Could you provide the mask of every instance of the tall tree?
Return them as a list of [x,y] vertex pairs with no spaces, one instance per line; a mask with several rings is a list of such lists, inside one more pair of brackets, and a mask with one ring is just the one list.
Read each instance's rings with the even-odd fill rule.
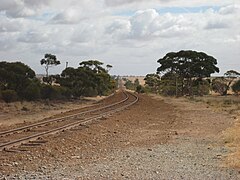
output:
[[48,79],[49,75],[49,68],[60,64],[60,63],[59,59],[58,61],[55,55],[49,54],[45,54],[44,58],[40,60],[41,65],[43,65],[45,69],[46,73],[46,76]]
[[109,72],[113,66],[109,64],[106,65],[107,71],[108,72]]
[[186,87],[186,90],[187,88],[189,94],[192,95],[192,83],[193,78],[201,78],[210,77],[211,73],[219,72],[219,68],[215,66],[217,65],[217,60],[213,57],[208,55],[203,52],[198,52],[189,50],[185,51],[181,50],[183,51],[176,52],[172,52],[168,53],[162,58],[157,61],[161,65],[157,69],[158,74],[159,73],[164,74],[168,73],[175,74],[177,79],[181,81],[182,87]]

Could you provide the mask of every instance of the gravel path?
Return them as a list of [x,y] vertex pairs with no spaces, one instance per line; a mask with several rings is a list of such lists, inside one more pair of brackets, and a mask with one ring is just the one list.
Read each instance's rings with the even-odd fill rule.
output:
[[[49,142],[40,149],[32,149],[24,154],[6,158],[4,160],[5,165],[9,165],[9,169],[2,166],[3,173],[0,175],[6,179],[197,179],[201,180],[206,179],[240,179],[240,170],[225,167],[224,160],[230,151],[225,147],[222,133],[226,128],[232,125],[233,121],[226,113],[217,113],[201,104],[193,104],[181,99],[164,99],[154,97],[142,96],[138,105],[136,105],[127,110],[122,114],[115,115],[103,121],[91,125],[78,131],[73,131],[65,132],[56,137],[50,138]],[[63,138],[70,138],[74,141],[70,143],[65,142]],[[29,156],[31,156],[31,160],[29,162]],[[62,143],[61,147],[57,146]]]

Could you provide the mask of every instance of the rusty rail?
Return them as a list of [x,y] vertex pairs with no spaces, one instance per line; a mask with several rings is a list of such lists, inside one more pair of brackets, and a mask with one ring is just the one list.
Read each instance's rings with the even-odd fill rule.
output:
[[[99,119],[107,115],[109,115],[122,110],[134,104],[139,100],[137,95],[134,94],[129,92],[122,92],[124,93],[126,97],[122,100],[118,102],[102,107],[96,109],[90,110],[84,112],[78,113],[61,118],[51,119],[53,120],[45,121],[40,123],[36,123],[29,126],[26,126],[19,128],[3,132],[0,133],[0,136],[2,133],[2,135],[11,133],[38,126],[49,123],[50,122],[63,120],[67,118],[78,116],[85,113],[94,112],[110,108],[114,108],[107,111],[94,116],[90,117],[70,123],[66,125],[39,133],[22,138],[14,140],[4,143],[0,144],[0,150],[8,149],[9,148],[20,145],[27,142],[36,140],[41,137],[52,134],[54,134],[61,131],[73,128],[82,124],[85,124],[90,122],[96,119]],[[129,100],[129,94],[133,96],[135,100],[127,104],[122,103],[128,102],[126,101]],[[123,104],[123,105],[119,107],[114,107],[114,106],[122,104]]]

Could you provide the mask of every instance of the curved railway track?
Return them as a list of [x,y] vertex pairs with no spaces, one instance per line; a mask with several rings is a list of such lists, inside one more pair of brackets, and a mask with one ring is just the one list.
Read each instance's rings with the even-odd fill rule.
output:
[[[30,143],[33,145],[36,145],[44,141],[38,141],[38,139],[48,135],[53,134],[82,125],[86,124],[95,120],[122,110],[134,104],[138,101],[138,97],[134,94],[126,91],[122,91],[124,98],[119,101],[114,101],[109,104],[100,106],[92,107],[89,109],[83,110],[79,112],[62,117],[51,119],[21,127],[15,129],[11,129],[6,131],[0,132],[0,150],[4,150],[24,144],[26,145]],[[112,96],[109,98],[108,99],[112,98]]]

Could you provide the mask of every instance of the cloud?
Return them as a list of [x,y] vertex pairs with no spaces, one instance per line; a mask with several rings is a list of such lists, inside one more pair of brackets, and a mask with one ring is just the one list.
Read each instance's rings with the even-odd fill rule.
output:
[[38,10],[39,10],[50,2],[51,1],[45,0],[40,0],[42,1],[36,0],[10,0],[12,1],[7,0],[3,0],[2,2],[1,0],[0,12],[5,12],[8,17],[16,18],[23,17],[32,16],[37,14]]
[[136,39],[140,41],[142,40],[147,41],[151,41],[155,38],[164,37],[164,38],[179,37],[183,36],[192,32],[194,28],[195,28],[191,18],[181,15],[174,15],[169,13],[162,15],[158,13],[155,9],[148,9],[146,10],[141,10],[136,12],[133,16],[126,19],[122,19],[116,20],[109,26],[107,28],[106,32],[111,33],[112,37],[116,37],[120,38],[119,40],[123,38],[126,39]]
[[205,27],[205,29],[224,29],[229,27],[229,23],[222,21],[224,20],[219,19],[216,19],[208,21]]
[[185,7],[204,6],[214,6],[218,5],[220,6],[227,5],[229,4],[229,0],[221,0],[221,2],[218,1],[220,0],[210,0],[212,1],[206,0],[195,0],[190,2],[185,0],[113,0],[104,0],[106,6],[113,7],[122,7],[127,8],[127,6],[131,6],[133,8],[134,6],[140,8],[138,7],[145,8],[143,7],[148,8],[149,6],[154,7],[155,5],[155,8],[166,6],[167,7]]
[[111,23],[109,24],[111,25],[106,26],[105,33],[111,35],[111,38],[114,40],[120,41],[119,40],[128,38],[129,35],[131,31],[131,24],[129,20],[125,19],[117,19],[115,20]]
[[64,11],[59,13],[53,17],[50,21],[50,23],[59,24],[74,24],[79,22],[81,18],[79,10],[75,9],[68,9]]
[[141,2],[144,0],[117,0],[113,1],[111,0],[105,0],[105,4],[108,6],[118,6],[122,5],[129,4],[137,2]]
[[149,35],[150,31],[149,28],[153,22],[159,15],[156,11],[157,10],[152,9],[148,9],[148,10],[141,11],[137,11],[134,16],[130,18],[131,28],[132,26],[131,36],[135,38],[140,37],[146,36]]
[[29,31],[21,35],[18,39],[19,42],[30,43],[38,43],[47,42],[49,39],[49,35],[47,33],[34,31]]
[[[37,73],[43,72],[38,60],[46,53],[51,53],[55,54],[62,60],[67,60],[71,64],[78,64],[80,60],[91,58],[103,60],[114,66],[112,72],[119,74],[131,73],[144,75],[149,72],[154,72],[157,66],[156,60],[170,51],[177,51],[183,49],[191,49],[208,53],[216,57],[220,63],[225,62],[226,58],[237,63],[236,59],[239,57],[239,53],[228,53],[239,51],[239,42],[240,12],[238,3],[229,4],[228,0],[214,0],[210,1],[204,0],[189,1],[177,0],[118,0],[114,1],[106,0],[80,0],[71,0],[67,1],[63,0],[45,0],[41,1],[37,0],[2,0],[0,7],[0,56],[3,58],[21,59],[32,67],[36,68]],[[183,8],[190,9],[189,12],[174,10]],[[215,6],[210,8],[209,5]],[[194,8],[194,12],[190,10]]]
[[10,19],[6,17],[1,17],[0,20],[0,32],[20,32],[23,28],[23,23],[22,25],[21,21],[13,20],[15,19]]
[[220,7],[219,13],[223,15],[234,14],[239,13],[240,9],[240,5],[234,4],[226,6],[225,6],[221,8]]
[[75,29],[71,38],[72,43],[73,42],[80,43],[86,43],[90,42],[99,38],[98,34],[99,35],[101,35],[99,27],[97,27],[93,24],[89,24],[83,23],[80,25],[82,26]]

